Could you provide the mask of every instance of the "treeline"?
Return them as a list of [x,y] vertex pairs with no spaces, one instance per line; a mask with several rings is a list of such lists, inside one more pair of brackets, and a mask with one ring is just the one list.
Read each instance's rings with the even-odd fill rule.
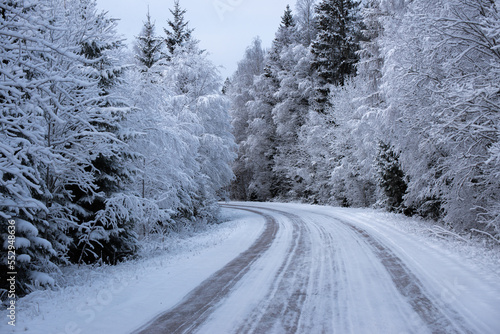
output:
[[361,3],[350,0],[298,0],[294,14],[287,8],[270,49],[264,51],[258,38],[248,48],[235,73],[226,83],[226,90],[232,102],[233,128],[240,151],[234,169],[237,178],[232,185],[232,197],[242,200],[293,200],[356,207],[382,207],[392,211],[436,219],[460,232],[468,231],[498,238],[500,231],[500,20],[498,2],[487,0],[368,0]]
[[116,21],[97,9],[95,0],[9,0],[0,2],[0,243],[7,249],[8,221],[15,220],[16,268],[7,268],[7,250],[0,253],[0,272],[17,272],[18,296],[28,292],[37,286],[53,284],[52,274],[57,272],[60,265],[70,263],[115,263],[136,253],[139,238],[196,223],[210,222],[216,216],[219,193],[234,177],[229,165],[236,155],[228,112],[229,102],[220,92],[222,84],[217,71],[193,37],[178,2],[171,11],[173,17],[162,35],[156,35],[154,25],[148,13],[143,29],[136,39],[135,51],[131,55],[115,31]]

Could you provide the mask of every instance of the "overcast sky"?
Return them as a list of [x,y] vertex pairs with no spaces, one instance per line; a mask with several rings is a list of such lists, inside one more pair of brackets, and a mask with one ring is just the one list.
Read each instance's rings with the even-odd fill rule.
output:
[[[242,59],[246,47],[250,45],[254,37],[258,36],[262,39],[264,47],[269,47],[279,26],[282,16],[287,4],[294,8],[295,0],[180,0],[181,7],[187,10],[186,17],[190,23],[190,27],[195,29],[193,36],[200,41],[201,47],[210,53],[210,58],[216,65],[224,66],[220,73],[225,77],[229,76],[236,70],[237,62]],[[149,5],[151,17],[155,22],[157,35],[163,35],[163,27],[167,27],[167,20],[172,17],[168,9],[173,7],[174,0],[97,0],[99,7],[109,12],[110,16],[119,19],[118,32],[125,36],[129,43],[140,33]]]

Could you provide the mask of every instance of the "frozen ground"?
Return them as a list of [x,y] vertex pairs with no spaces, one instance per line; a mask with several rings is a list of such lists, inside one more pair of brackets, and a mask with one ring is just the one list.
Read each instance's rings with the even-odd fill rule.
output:
[[223,209],[230,222],[189,238],[169,240],[169,249],[156,252],[146,260],[128,262],[115,267],[72,269],[67,272],[71,276],[57,291],[38,291],[18,302],[17,326],[14,331],[3,322],[0,327],[2,333],[181,333],[431,333],[500,333],[500,261],[498,249],[478,242],[450,237],[427,222],[373,210],[359,209],[344,209],[296,204],[260,203],[231,203],[231,208]]
[[[151,251],[152,255],[149,259],[144,259],[123,263],[117,266],[70,268],[65,271],[65,279],[60,279],[61,287],[54,291],[37,291],[18,301],[16,328],[9,327],[6,320],[0,323],[0,333],[59,334],[65,333],[98,334],[128,333],[181,300],[183,296],[249,246],[262,230],[263,219],[238,212],[228,212],[230,222],[212,228],[191,237],[174,237],[167,240],[167,247],[163,250]],[[3,310],[1,319],[7,319]]]

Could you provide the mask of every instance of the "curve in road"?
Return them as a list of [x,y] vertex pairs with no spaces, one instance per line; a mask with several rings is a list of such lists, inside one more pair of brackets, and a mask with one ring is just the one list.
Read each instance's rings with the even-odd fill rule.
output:
[[[448,305],[442,304],[404,261],[388,245],[359,225],[333,215],[318,212],[301,210],[300,216],[284,210],[267,206],[224,204],[228,208],[248,211],[264,216],[267,226],[254,244],[196,288],[177,305],[141,328],[135,333],[261,333],[265,334],[292,333],[450,333],[473,333],[488,327],[475,327],[465,320],[463,315]],[[259,294],[255,292],[256,281],[264,283]],[[240,313],[228,322],[228,310]]]

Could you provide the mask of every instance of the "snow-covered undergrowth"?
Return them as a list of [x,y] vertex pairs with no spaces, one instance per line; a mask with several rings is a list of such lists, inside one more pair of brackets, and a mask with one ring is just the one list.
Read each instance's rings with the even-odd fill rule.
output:
[[[485,236],[481,236],[463,233],[457,234],[437,223],[433,221],[380,211],[377,211],[377,218],[385,224],[389,225],[405,233],[413,236],[423,243],[433,248],[439,249],[447,253],[447,255],[458,258],[462,261],[466,261],[472,266],[479,266],[482,270],[490,271],[500,278],[500,244]],[[369,209],[363,214],[372,216]]]
[[[62,268],[62,273],[56,277],[56,288],[52,290],[38,290],[18,300],[16,306],[16,327],[9,326],[5,320],[0,323],[0,332],[5,333],[97,333],[101,332],[114,333],[129,332],[178,301],[188,292],[216,270],[248,247],[258,234],[263,224],[249,224],[238,211],[226,211],[221,218],[224,223],[217,225],[210,225],[181,233],[164,237],[164,240],[151,240],[142,247],[138,258],[112,266],[71,266]],[[177,291],[169,291],[168,286],[175,281],[182,281],[173,286],[183,286]],[[7,319],[5,310],[1,310],[2,319]]]
[[[490,272],[500,278],[500,244],[483,235],[461,233],[459,234],[453,232],[435,221],[423,219],[418,217],[408,217],[402,214],[389,213],[382,209],[350,208],[335,208],[336,212],[343,212],[350,216],[355,216],[367,222],[374,227],[381,225],[393,229],[411,237],[420,243],[445,253],[447,255],[460,261],[466,261],[468,265],[481,269],[481,272]],[[324,207],[325,212],[330,210],[326,207]]]

